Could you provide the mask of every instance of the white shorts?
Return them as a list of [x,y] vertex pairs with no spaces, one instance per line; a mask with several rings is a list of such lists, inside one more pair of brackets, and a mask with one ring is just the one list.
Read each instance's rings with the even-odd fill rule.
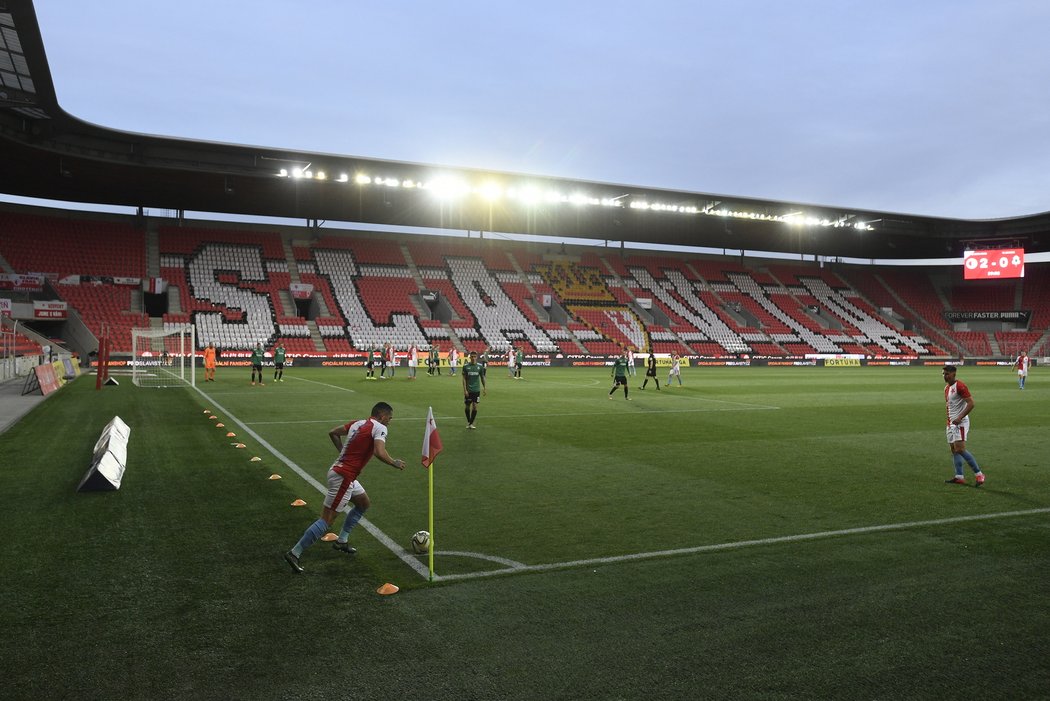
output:
[[946,434],[948,445],[962,441],[968,440],[970,436],[968,417],[963,419],[959,426],[953,423],[949,423],[946,428]]
[[1019,369],[1017,372],[1019,377],[1026,377],[1027,375],[1027,370],[1023,370]]
[[327,491],[324,501],[324,506],[339,512],[345,512],[349,510],[351,497],[365,493],[365,489],[358,480],[349,480],[331,468],[327,475]]

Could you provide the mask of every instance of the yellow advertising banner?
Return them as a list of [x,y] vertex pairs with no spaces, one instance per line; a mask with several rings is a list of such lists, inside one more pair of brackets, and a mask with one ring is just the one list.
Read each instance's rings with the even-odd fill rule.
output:
[[824,363],[825,367],[860,367],[861,363],[859,359],[855,358],[825,358]]

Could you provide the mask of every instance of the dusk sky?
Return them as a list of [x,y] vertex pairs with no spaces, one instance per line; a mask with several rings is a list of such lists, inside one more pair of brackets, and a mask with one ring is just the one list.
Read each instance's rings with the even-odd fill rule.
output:
[[167,136],[836,206],[961,218],[995,218],[1050,211],[1050,2],[951,0],[668,2],[415,2],[224,0],[174,2],[38,0],[35,4],[60,104],[68,113],[101,126]]

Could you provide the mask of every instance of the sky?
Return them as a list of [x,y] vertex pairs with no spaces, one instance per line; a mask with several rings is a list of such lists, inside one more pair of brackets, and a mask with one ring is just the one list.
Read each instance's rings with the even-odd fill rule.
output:
[[457,1],[283,0],[182,0],[178,2],[35,0],[36,9],[60,106],[74,116],[102,126],[156,135],[841,207],[969,219],[1013,217],[1050,210],[1050,5],[1046,0],[755,0],[630,3],[614,0]]

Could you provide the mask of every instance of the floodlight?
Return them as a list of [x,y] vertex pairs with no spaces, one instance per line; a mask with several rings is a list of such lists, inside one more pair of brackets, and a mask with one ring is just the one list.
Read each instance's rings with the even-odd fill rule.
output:
[[520,189],[509,191],[509,193],[513,193],[512,196],[527,204],[536,204],[541,200],[542,196],[539,190],[532,186],[526,186]]
[[443,199],[451,199],[460,197],[467,193],[470,189],[468,185],[461,179],[449,176],[440,176],[432,182],[428,184],[427,189],[433,192],[436,197]]
[[500,199],[503,195],[503,191],[499,184],[491,181],[487,181],[480,186],[477,190],[478,194],[486,200],[493,201]]
[[372,180],[370,176],[363,174],[357,174],[355,177],[355,183],[360,185],[364,185],[371,184]]

